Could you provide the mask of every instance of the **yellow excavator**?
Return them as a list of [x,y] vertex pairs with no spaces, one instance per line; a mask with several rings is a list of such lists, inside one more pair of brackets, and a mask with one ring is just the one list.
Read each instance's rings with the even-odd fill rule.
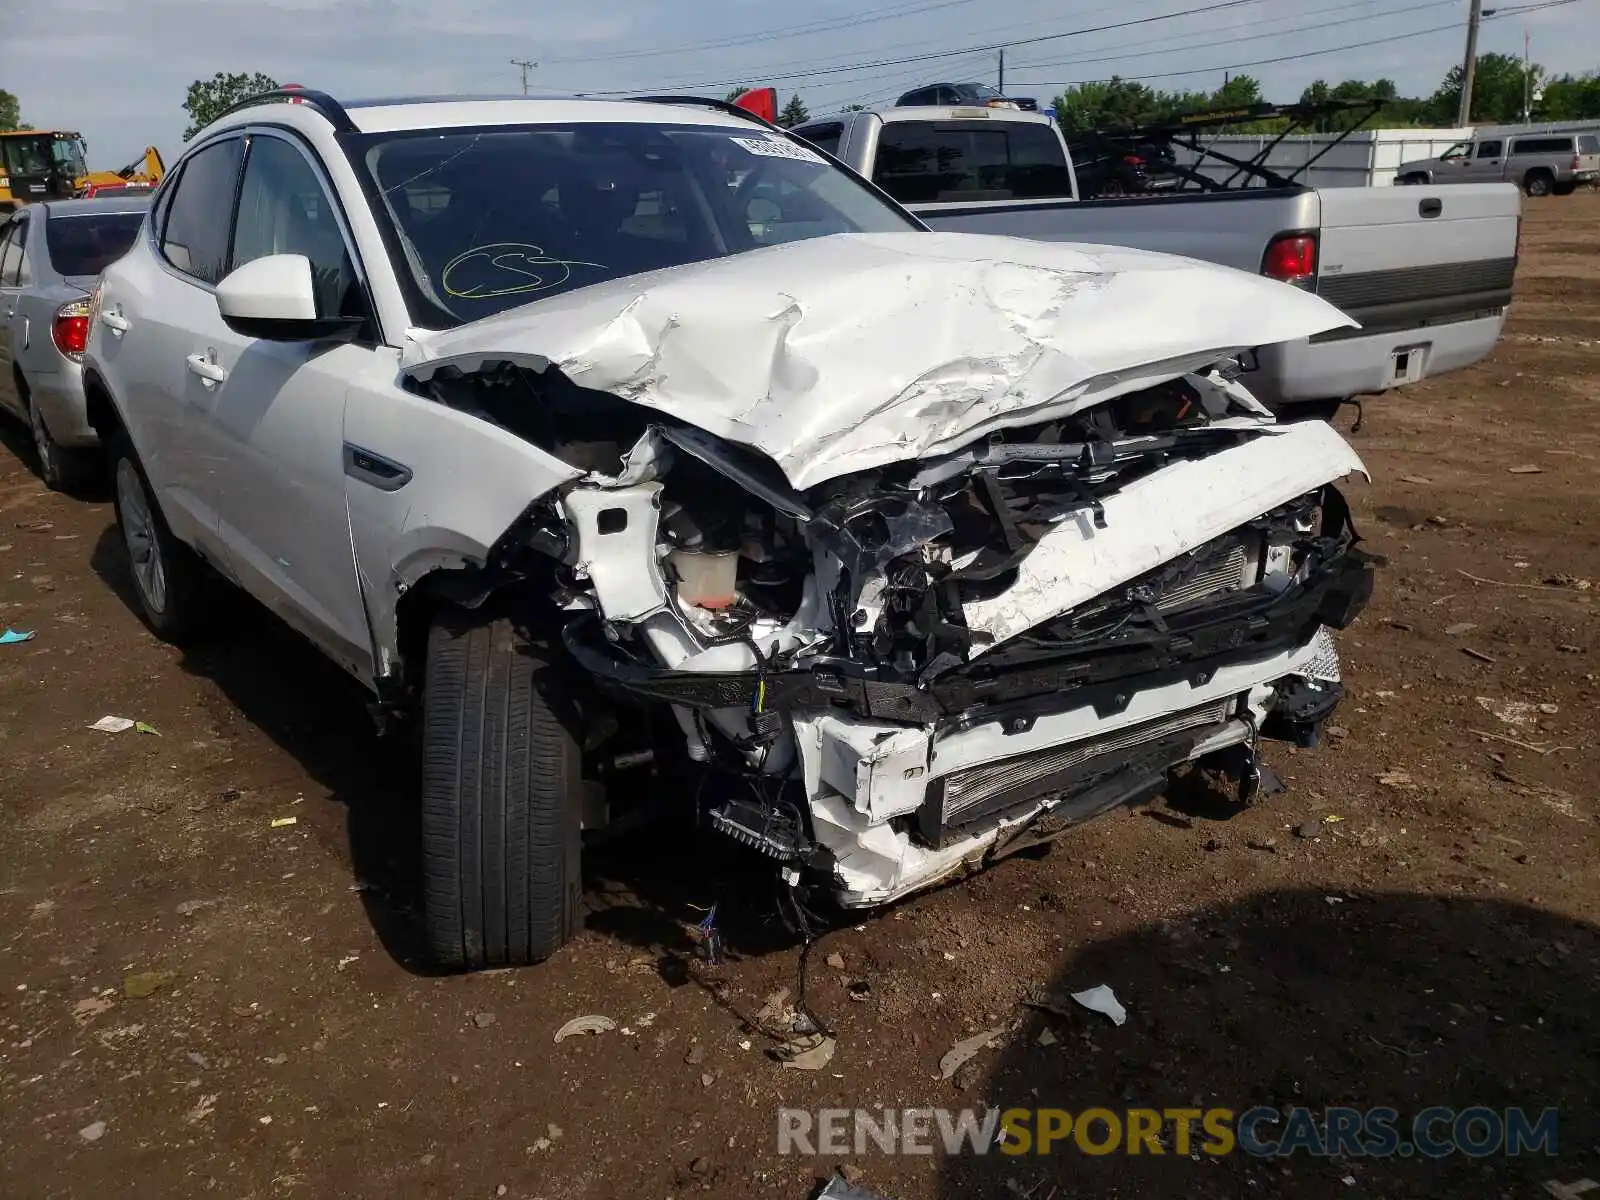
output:
[[116,171],[90,171],[86,162],[86,143],[78,132],[63,130],[0,130],[0,212],[11,211],[28,203],[96,194],[103,191],[154,187],[166,172],[158,149],[148,146],[140,158]]

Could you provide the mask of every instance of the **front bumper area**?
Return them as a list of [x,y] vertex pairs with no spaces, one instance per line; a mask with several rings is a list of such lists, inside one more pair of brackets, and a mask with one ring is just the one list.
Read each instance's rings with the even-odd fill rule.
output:
[[718,827],[781,861],[824,873],[835,898],[847,908],[885,903],[1028,842],[1046,839],[1096,814],[1159,792],[1173,769],[1231,746],[1253,745],[1260,733],[1310,743],[1339,700],[1337,657],[1329,629],[1343,629],[1363,609],[1372,592],[1375,561],[1352,544],[1330,545],[1326,554],[1293,583],[1262,583],[1164,613],[1154,626],[1077,644],[1022,651],[1006,643],[970,663],[923,683],[881,678],[851,660],[814,661],[801,669],[710,673],[676,671],[628,658],[592,617],[577,618],[564,630],[567,649],[601,689],[686,710],[752,712],[756,706],[790,727],[811,828],[774,829],[769,816],[736,801],[712,817]]

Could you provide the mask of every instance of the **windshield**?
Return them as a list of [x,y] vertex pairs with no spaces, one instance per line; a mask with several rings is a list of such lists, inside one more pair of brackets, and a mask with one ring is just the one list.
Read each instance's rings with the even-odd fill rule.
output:
[[52,140],[52,158],[56,166],[64,172],[78,178],[88,174],[81,141],[75,137],[58,136]]
[[909,231],[919,227],[848,173],[803,144],[761,128],[579,123],[567,126],[375,135],[362,140],[360,156],[407,265],[418,318],[434,327],[455,325],[613,278],[720,257],[779,243],[847,232]]
[[45,240],[51,265],[62,277],[96,276],[130,249],[143,220],[143,211],[80,215],[51,215],[45,225]]

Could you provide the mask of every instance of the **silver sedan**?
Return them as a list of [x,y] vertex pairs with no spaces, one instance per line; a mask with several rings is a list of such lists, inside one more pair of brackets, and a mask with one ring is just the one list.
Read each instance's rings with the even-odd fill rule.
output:
[[88,200],[45,202],[26,206],[0,222],[0,406],[30,424],[42,478],[51,488],[64,489],[87,481],[100,466],[97,435],[87,420],[81,374],[81,361],[89,327],[89,296],[101,271],[124,254],[136,238],[150,201],[149,194],[131,194]]

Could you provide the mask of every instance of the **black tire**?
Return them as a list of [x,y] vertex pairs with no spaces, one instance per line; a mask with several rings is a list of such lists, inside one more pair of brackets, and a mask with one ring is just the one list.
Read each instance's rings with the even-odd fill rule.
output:
[[104,467],[104,457],[97,451],[68,448],[60,445],[49,431],[42,414],[26,383],[17,373],[18,392],[27,405],[29,423],[40,478],[51,490],[70,493],[81,489],[95,480]]
[[516,633],[509,621],[450,612],[435,621],[429,635],[422,713],[422,809],[424,924],[431,957],[439,967],[455,971],[530,964],[547,958],[572,937],[578,925],[581,895],[581,753],[558,709],[560,690],[557,668]]
[[1529,172],[1524,181],[1524,190],[1529,197],[1545,196],[1550,194],[1554,185],[1553,176],[1547,171],[1538,170]]
[[112,438],[109,456],[118,528],[127,551],[135,596],[146,624],[160,639],[176,644],[185,641],[201,628],[206,567],[191,549],[177,540],[164,518],[148,480],[126,434],[119,430]]

